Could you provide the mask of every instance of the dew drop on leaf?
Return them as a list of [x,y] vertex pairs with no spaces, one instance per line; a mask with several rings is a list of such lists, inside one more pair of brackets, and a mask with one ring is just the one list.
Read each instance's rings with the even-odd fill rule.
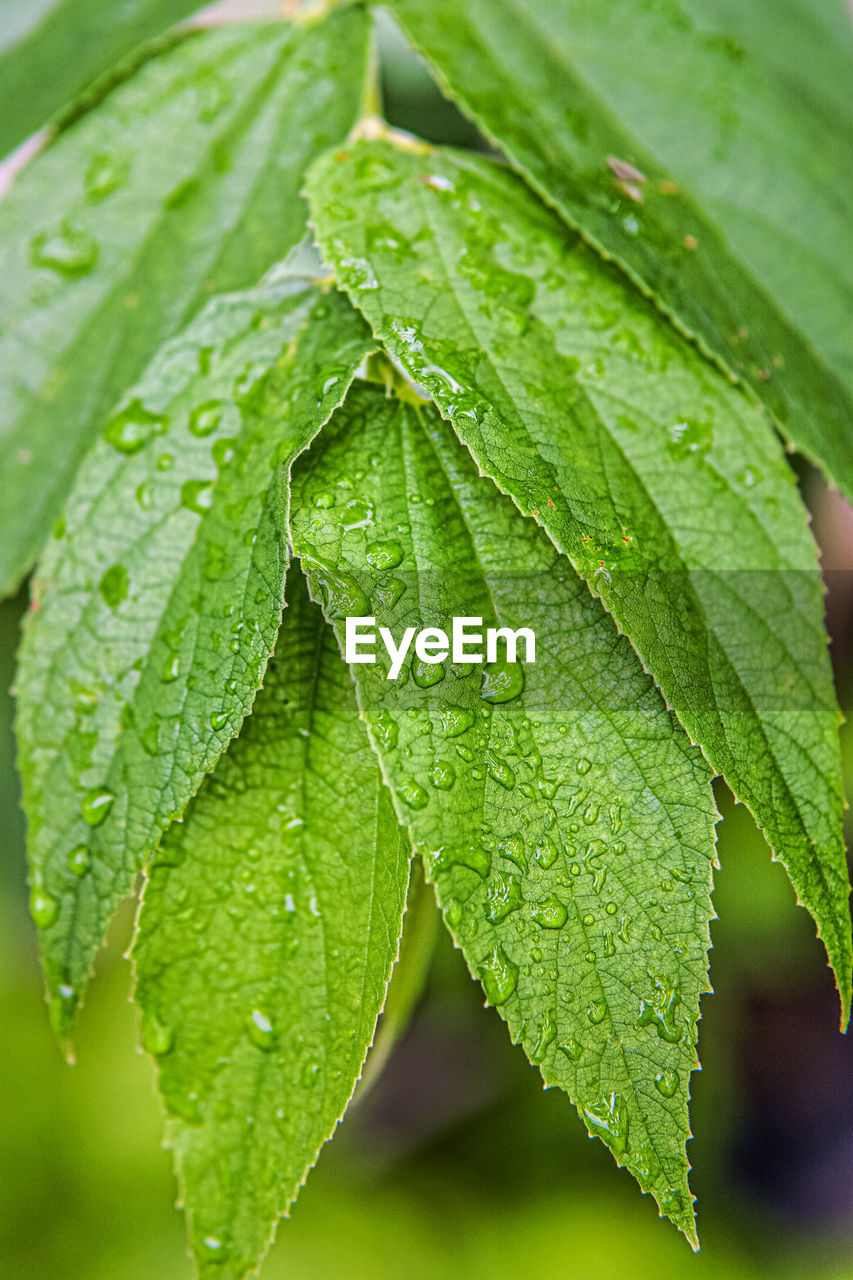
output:
[[532,906],[531,911],[531,918],[543,928],[554,929],[560,928],[565,924],[567,917],[567,907],[553,893]]
[[195,514],[203,515],[210,509],[213,499],[213,488],[214,482],[210,480],[189,480],[182,485],[180,499],[182,506]]
[[401,563],[404,554],[401,544],[395,540],[370,542],[366,549],[366,559],[368,564],[376,570],[387,570],[395,568]]
[[607,1011],[606,1004],[602,1001],[592,1001],[588,1007],[587,1014],[588,1019],[593,1025],[597,1025],[603,1021]]
[[115,795],[108,787],[94,787],[86,792],[81,803],[81,813],[87,824],[93,827],[101,825],[109,813],[115,801]]
[[38,927],[44,929],[48,928],[57,920],[59,908],[56,900],[39,887],[34,887],[30,900],[30,907],[32,918]]
[[410,808],[417,810],[424,808],[430,799],[426,790],[413,778],[403,779],[396,789],[402,801]]
[[546,1014],[539,1028],[535,1041],[527,1052],[531,1062],[538,1065],[542,1063],[550,1046],[556,1038],[556,1030],[550,1014]]
[[153,1017],[146,1017],[142,1024],[142,1040],[144,1048],[151,1054],[158,1057],[167,1054],[173,1046],[173,1033],[171,1028]]
[[105,571],[99,583],[99,591],[104,601],[110,609],[115,610],[127,598],[129,587],[129,576],[126,567],[120,564],[115,564]]
[[504,788],[510,791],[514,789],[516,782],[515,774],[511,767],[500,757],[489,751],[485,755],[485,760],[488,776]]
[[68,853],[66,861],[69,871],[78,878],[84,877],[88,872],[90,868],[91,862],[89,851],[86,845],[81,844],[76,846]]
[[222,418],[223,401],[219,399],[211,399],[196,406],[191,413],[188,424],[189,430],[192,435],[200,438],[210,436],[218,427]]
[[520,695],[524,687],[523,667],[517,663],[492,663],[483,668],[480,696],[488,702],[495,704],[503,704],[511,701]]
[[664,1097],[671,1098],[677,1092],[679,1083],[677,1073],[670,1070],[666,1070],[655,1077],[655,1083],[658,1090]]
[[256,1008],[252,1010],[246,1023],[246,1029],[249,1040],[258,1048],[266,1052],[272,1051],[276,1047],[277,1039],[271,1018],[262,1010]]
[[487,887],[486,892],[486,903],[485,914],[488,921],[493,925],[501,922],[510,914],[521,906],[522,898],[520,885],[518,879],[512,875],[498,871]]
[[496,945],[481,964],[479,974],[488,1002],[495,1006],[503,1004],[515,992],[518,976],[518,967],[507,955],[502,946]]
[[521,870],[526,872],[528,865],[522,837],[516,833],[503,839],[498,846],[498,853],[516,864]]
[[435,788],[443,790],[448,790],[453,787],[455,780],[455,771],[452,765],[446,762],[436,761],[433,765],[429,775],[431,783]]
[[424,662],[415,655],[411,664],[411,671],[414,682],[419,688],[428,689],[440,683],[445,677],[445,669],[442,663]]
[[620,1094],[612,1093],[583,1106],[582,1111],[583,1117],[590,1131],[608,1144],[617,1156],[623,1154],[627,1148],[628,1128],[628,1119],[627,1106]]
[[125,184],[128,176],[129,166],[127,158],[117,153],[99,152],[91,157],[84,179],[84,187],[86,198],[89,203],[99,203]]
[[534,861],[545,869],[552,867],[558,856],[558,849],[553,839],[547,833],[543,833],[536,845],[534,852]]
[[[167,420],[164,415],[153,413],[146,408],[138,398],[133,400],[113,417],[107,425],[104,434],[105,440],[119,452],[129,456],[140,452],[153,437],[164,432],[167,427]],[[158,469],[163,469],[158,458]],[[164,455],[169,457],[171,466],[171,455]]]
[[30,242],[29,258],[32,265],[50,269],[67,278],[81,277],[92,271],[98,262],[99,252],[98,243],[90,233],[63,221],[58,228],[37,233]]
[[457,737],[471,728],[474,723],[474,715],[470,710],[449,704],[441,708],[440,714],[443,732],[446,737],[452,738]]

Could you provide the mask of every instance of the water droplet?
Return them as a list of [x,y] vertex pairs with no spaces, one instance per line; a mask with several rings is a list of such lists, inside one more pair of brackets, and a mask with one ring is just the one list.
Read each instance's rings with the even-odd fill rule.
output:
[[609,958],[617,954],[612,932],[608,930],[603,930],[602,939],[603,944],[602,948],[604,956]]
[[443,734],[449,738],[456,738],[471,728],[474,723],[474,714],[470,710],[447,703],[440,711]]
[[650,1143],[645,1143],[631,1154],[631,1165],[641,1182],[647,1182],[658,1177],[661,1170],[660,1163]]
[[142,1039],[143,1045],[147,1052],[158,1057],[167,1054],[172,1048],[174,1039],[172,1029],[151,1015],[143,1019],[142,1026]]
[[531,1062],[537,1065],[541,1064],[545,1057],[550,1046],[556,1038],[556,1029],[550,1015],[547,1014],[539,1028],[535,1042],[527,1052]]
[[426,790],[413,778],[406,778],[398,785],[397,792],[401,800],[409,807],[416,810],[424,808],[430,799]]
[[104,432],[104,439],[122,454],[131,455],[139,453],[153,437],[163,433],[167,428],[167,418],[163,415],[154,413],[145,408],[140,399],[134,399],[111,419]]
[[212,713],[210,720],[211,728],[215,731],[219,731],[226,727],[229,723],[229,714],[225,711]]
[[425,689],[433,687],[441,682],[445,677],[445,669],[442,663],[424,662],[415,655],[411,663],[411,669],[413,680],[418,687]]
[[30,908],[32,917],[37,927],[44,929],[48,928],[55,923],[59,912],[59,905],[55,899],[38,886],[34,886],[30,899]]
[[567,907],[553,894],[544,898],[531,907],[531,917],[536,923],[545,928],[551,929],[560,928],[564,925],[567,918]]
[[353,498],[346,503],[339,513],[339,520],[342,530],[346,533],[365,528],[373,523],[373,510],[370,503],[358,498]]
[[506,954],[502,946],[496,945],[483,961],[480,967],[479,975],[489,1003],[495,1006],[503,1004],[515,992],[518,976],[518,967]]
[[491,924],[498,924],[521,906],[522,899],[520,883],[517,878],[509,874],[498,871],[487,887],[486,892],[486,904],[485,915]]
[[89,871],[91,864],[90,852],[85,844],[76,845],[68,854],[66,860],[69,871],[78,878],[84,877]]
[[[466,763],[471,763],[474,759],[474,754],[472,750],[463,744],[457,744],[456,749],[457,756]],[[485,775],[481,773],[480,776],[482,777]]]
[[389,570],[398,566],[402,561],[404,554],[401,544],[396,540],[389,541],[376,541],[369,544],[366,549],[366,560],[369,565],[379,571]]
[[579,774],[584,775],[588,773],[592,767],[592,762],[588,759],[583,757],[578,760],[576,768]]
[[498,846],[498,853],[515,863],[522,871],[526,872],[528,865],[522,837],[515,833],[503,839]]
[[452,765],[447,762],[436,761],[433,765],[429,775],[432,785],[437,788],[443,790],[448,790],[453,787],[455,780],[455,772]]
[[64,221],[58,228],[37,233],[30,241],[29,256],[31,265],[50,269],[68,278],[80,277],[92,271],[97,263],[99,255],[98,243],[91,234]]
[[214,484],[214,480],[189,480],[182,485],[180,499],[182,506],[195,514],[204,515],[212,506]]
[[234,458],[236,451],[236,440],[232,437],[219,437],[213,443],[211,447],[211,457],[218,470],[222,469]]
[[515,773],[503,759],[488,750],[485,754],[485,760],[488,776],[507,790],[511,790],[515,787],[516,781]]
[[324,562],[309,552],[302,556],[302,565],[316,581],[322,594],[324,610],[331,621],[340,617],[369,616],[369,604],[368,599],[355,580],[348,576],[336,572]]
[[487,850],[479,846],[471,844],[463,846],[444,846],[438,850],[433,852],[430,859],[430,870],[433,875],[439,875],[448,871],[457,866],[463,866],[468,868],[485,879],[491,869],[491,856]]
[[313,495],[313,504],[316,509],[332,509],[335,505],[335,495],[328,491],[321,491]]
[[159,718],[155,717],[152,721],[140,734],[140,744],[145,752],[150,756],[156,756],[159,746]]
[[129,589],[129,576],[126,567],[120,564],[116,564],[104,572],[99,584],[99,591],[104,601],[110,609],[115,610],[127,597]]
[[267,1013],[262,1010],[255,1008],[251,1012],[246,1024],[246,1029],[249,1040],[258,1048],[266,1052],[273,1050],[277,1043],[277,1036],[271,1019]]
[[374,736],[380,748],[387,750],[392,750],[397,746],[399,731],[398,724],[387,709],[382,709],[375,718],[373,725]]
[[587,1010],[587,1018],[593,1025],[597,1025],[602,1022],[606,1015],[607,1011],[606,1004],[602,1001],[592,1001]]
[[164,683],[171,683],[177,680],[180,674],[180,658],[178,654],[174,653],[170,653],[165,659],[161,674],[161,681]]
[[627,1146],[628,1128],[628,1112],[624,1099],[616,1093],[612,1093],[582,1107],[583,1117],[590,1131],[608,1144],[616,1155],[624,1154]]
[[680,1212],[682,1207],[681,1195],[673,1188],[668,1188],[661,1194],[660,1201],[661,1210],[668,1214],[676,1214]]
[[444,908],[444,912],[446,920],[450,928],[454,929],[458,928],[462,918],[463,910],[462,902],[454,898],[449,898]]
[[85,175],[84,188],[87,200],[91,203],[99,203],[126,183],[129,167],[126,157],[113,153],[101,152],[92,156]]
[[151,510],[154,504],[154,489],[151,481],[144,481],[136,488],[136,498],[139,505],[143,511],[147,511]]
[[205,1262],[210,1263],[227,1262],[229,1255],[228,1250],[224,1243],[217,1236],[211,1235],[207,1235],[202,1240],[200,1246],[200,1252],[201,1256]]
[[517,663],[492,663],[483,668],[480,696],[486,701],[495,704],[507,703],[520,695],[524,687],[523,667]]
[[221,419],[224,402],[220,399],[211,399],[196,406],[191,413],[188,424],[189,431],[192,435],[201,438],[211,435],[219,426]]
[[579,1060],[583,1052],[583,1046],[575,1037],[569,1036],[564,1043],[558,1046],[563,1053],[572,1061],[575,1062]]
[[651,999],[641,998],[641,1012],[636,1027],[655,1026],[659,1037],[669,1043],[677,1043],[681,1038],[681,1032],[675,1021],[675,1014],[682,997],[677,984],[669,979],[652,976],[655,986],[655,993]]
[[155,464],[157,470],[163,472],[171,470],[174,464],[174,458],[172,454],[168,452],[164,452],[157,456]]
[[558,855],[558,849],[553,839],[545,832],[538,841],[534,851],[534,860],[545,869],[549,869],[554,863]]
[[95,787],[86,792],[81,803],[81,812],[84,819],[90,826],[98,826],[105,820],[115,801],[115,794],[106,787]]
[[713,428],[711,423],[688,418],[671,426],[669,430],[670,440],[666,445],[667,452],[678,462],[693,456],[701,458],[708,453],[713,444]]
[[394,608],[406,590],[406,584],[401,580],[393,577],[375,587],[375,597],[378,609],[388,611]]
[[672,1098],[677,1091],[679,1086],[679,1082],[677,1073],[671,1070],[667,1070],[655,1076],[655,1083],[658,1090],[665,1098]]

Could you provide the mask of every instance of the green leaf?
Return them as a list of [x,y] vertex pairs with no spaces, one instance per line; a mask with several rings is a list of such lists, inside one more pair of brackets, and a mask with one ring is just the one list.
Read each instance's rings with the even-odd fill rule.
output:
[[373,1035],[398,947],[408,879],[409,847],[398,826],[358,712],[352,683],[331,633],[297,573],[273,661],[246,727],[158,852],[146,883],[134,951],[145,1046],[157,1057],[174,1153],[200,1276],[236,1280],[259,1263],[278,1217],[286,1212],[349,1101]]
[[6,496],[0,530],[0,590],[8,589],[28,570],[61,506],[77,467],[100,423],[165,339],[186,324],[213,292],[251,286],[304,235],[305,206],[299,195],[306,165],[318,151],[346,135],[357,113],[365,46],[365,19],[358,9],[349,9],[310,29],[282,24],[228,27],[196,34],[143,69],[65,133],[21,174],[0,208],[0,368],[0,487]]
[[284,595],[289,466],[341,400],[371,341],[361,320],[344,301],[280,270],[276,279],[254,290],[213,300],[188,330],[163,348],[83,463],[55,539],[39,568],[20,661],[18,729],[36,918],[55,1025],[67,1035],[92,959],[110,919],[166,824],[176,818],[248,713],[274,644]]
[[[438,1],[392,0],[391,10],[429,59],[443,84],[548,203],[608,258],[612,258],[684,331],[752,388],[796,446],[818,463],[853,498],[853,272],[848,213],[853,197],[853,121],[849,107],[853,43],[850,31],[807,38],[818,80],[797,68],[801,28],[813,24],[814,0],[756,4],[717,0],[504,0]],[[762,54],[770,32],[771,57]]]
[[313,216],[326,256],[390,353],[435,399],[482,470],[548,531],[624,630],[691,737],[755,816],[817,924],[837,977],[846,1022],[852,970],[849,890],[841,824],[842,804],[837,711],[823,628],[822,586],[804,512],[775,435],[759,411],[592,251],[571,235],[512,175],[485,160],[376,141],[322,158],[308,177]]
[[[451,627],[451,616],[483,619],[483,626],[530,627],[536,634],[536,663],[485,666],[423,663],[411,655],[396,680],[387,679],[388,661],[379,641],[376,664],[352,664],[359,700],[396,803],[435,885],[448,924],[470,967],[545,1080],[569,1092],[590,1132],[602,1139],[691,1240],[696,1240],[686,1158],[688,1083],[693,1068],[700,993],[706,990],[714,811],[709,772],[607,615],[533,522],[523,520],[475,468],[431,406],[414,407],[357,384],[313,447],[294,467],[291,525],[295,553],[343,639],[343,612],[371,616],[399,640],[406,627]],[[343,495],[333,508],[316,502],[326,492]],[[368,515],[354,527],[355,503]]]
[[26,16],[20,6],[5,0],[0,9],[4,29],[9,22],[11,30],[0,55],[0,97],[5,105],[0,124],[0,156],[4,155],[45,124],[98,77],[138,45],[164,31],[199,8],[198,0],[97,0],[48,0],[39,4],[28,2]]

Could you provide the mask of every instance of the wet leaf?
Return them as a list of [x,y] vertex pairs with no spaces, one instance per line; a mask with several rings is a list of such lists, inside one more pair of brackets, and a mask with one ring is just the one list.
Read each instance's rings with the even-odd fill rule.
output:
[[[55,1025],[66,1036],[105,928],[164,827],[179,814],[249,712],[275,641],[282,606],[287,559],[286,522],[290,463],[339,403],[370,342],[364,326],[348,304],[284,269],[253,291],[216,298],[184,333],[163,348],[82,464],[60,530],[40,565],[21,656],[18,731],[34,898],[54,905],[36,916]],[[87,850],[86,873],[79,874],[75,850]]]
[[0,487],[4,494],[0,534],[0,591],[8,591],[30,567],[61,507],[79,463],[106,414],[141,373],[157,348],[195,315],[213,292],[251,286],[304,236],[306,207],[299,195],[306,164],[321,150],[347,134],[358,109],[366,22],[358,9],[349,9],[307,29],[282,23],[225,27],[198,33],[144,66],[26,167],[0,206]]
[[[530,627],[536,635],[536,662],[482,664],[421,663],[410,653],[396,681],[385,678],[390,665],[381,640],[372,648],[378,662],[352,664],[359,700],[397,806],[434,884],[447,922],[473,973],[547,1083],[567,1091],[591,1133],[600,1137],[692,1241],[695,1237],[687,1160],[689,1076],[694,1067],[699,995],[707,989],[707,955],[715,813],[708,770],[604,610],[533,522],[520,520],[511,503],[483,478],[431,405],[418,409],[358,383],[317,442],[294,468],[291,526],[295,550],[330,617],[328,581],[356,583],[367,602],[364,612],[399,640],[407,627],[452,629],[452,617],[468,617],[473,630]],[[336,509],[316,508],[310,495],[358,474],[358,497],[374,512],[370,527],[347,532]],[[371,567],[369,546],[392,534],[404,553],[391,571]],[[655,1084],[658,1076],[676,1082],[668,1096]]]
[[428,391],[486,474],[546,529],[627,635],[693,741],[755,816],[817,924],[837,978],[845,1025],[850,1003],[851,941],[836,704],[825,641],[822,584],[802,505],[777,438],[752,400],[725,379],[609,266],[565,229],[513,175],[485,159],[379,140],[327,155],[312,170],[308,186],[323,252],[391,355]]
[[148,875],[133,953],[144,1044],[156,1058],[168,1115],[167,1130],[190,1223],[191,1241],[200,1277],[242,1277],[261,1261],[278,1218],[291,1204],[349,1101],[372,1037],[398,947],[409,871],[409,845],[399,828],[361,721],[350,676],[319,610],[308,601],[303,579],[296,573],[279,640],[251,718],[192,803],[182,824],[171,827]]

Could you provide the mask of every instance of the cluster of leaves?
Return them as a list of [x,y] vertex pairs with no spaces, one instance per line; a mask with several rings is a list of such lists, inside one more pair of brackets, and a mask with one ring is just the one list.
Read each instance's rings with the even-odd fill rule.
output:
[[[494,145],[494,156],[439,149],[388,128],[377,113],[370,15],[362,5],[316,4],[285,19],[173,33],[112,66],[194,5],[62,0],[0,54],[5,149],[62,111],[46,145],[0,205],[2,588],[13,589],[41,551],[20,660],[18,726],[33,900],[55,1028],[66,1043],[108,921],[142,870],[146,881],[133,951],[144,1044],[156,1060],[199,1273],[236,1280],[252,1268],[353,1094],[398,952],[413,852],[421,857],[452,936],[526,1055],[692,1242],[696,1232],[685,1148],[700,996],[707,988],[716,773],[751,810],[823,938],[848,1021],[851,945],[837,726],[816,553],[780,436],[852,497],[850,178],[849,34],[819,0],[610,0],[390,0],[388,6],[450,96]],[[536,665],[412,663],[398,676],[341,659],[344,617],[370,615],[396,635],[463,615],[537,632]]]

